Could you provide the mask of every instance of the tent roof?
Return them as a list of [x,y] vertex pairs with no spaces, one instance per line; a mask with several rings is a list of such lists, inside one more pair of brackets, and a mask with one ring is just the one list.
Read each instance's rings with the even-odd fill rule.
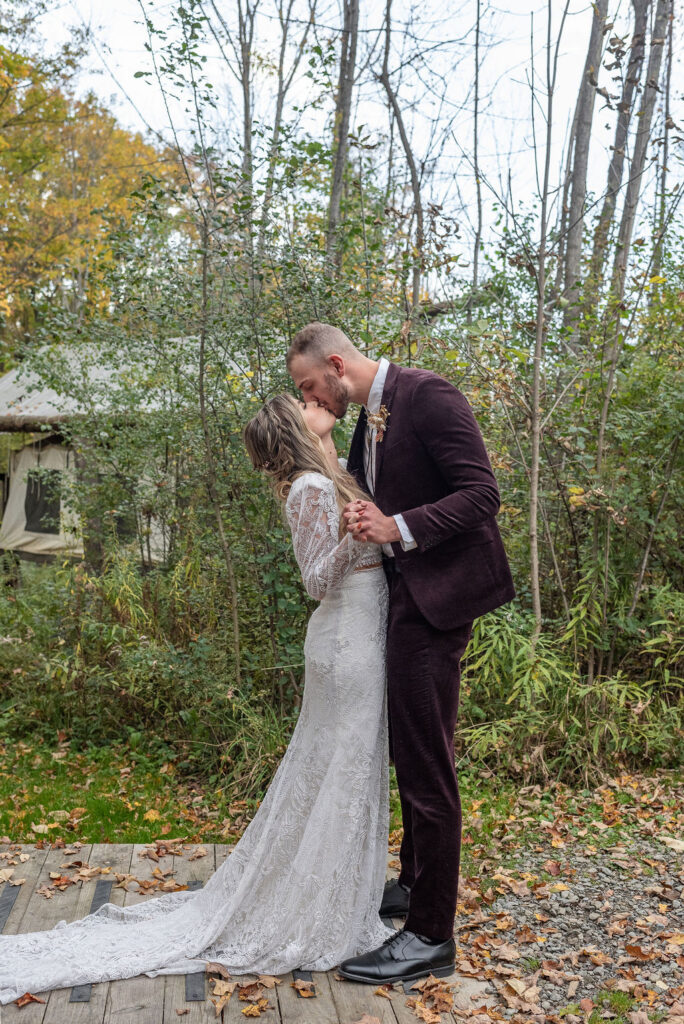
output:
[[[109,406],[108,398],[112,398],[119,389],[118,385],[125,372],[124,366],[102,365],[100,352],[94,344],[83,344],[73,348],[62,346],[41,348],[36,354],[41,362],[50,361],[50,357],[66,359],[70,372],[88,379],[89,384],[95,384],[96,398],[91,398],[86,407],[70,396],[61,394],[43,383],[37,370],[28,360],[0,377],[0,431],[40,431],[45,424],[54,427],[86,412],[105,411]],[[168,344],[179,343],[178,349],[184,351],[184,357],[192,359],[193,339],[173,339]],[[143,404],[146,411],[164,407],[160,397],[151,392]],[[142,405],[135,411],[142,411]]]

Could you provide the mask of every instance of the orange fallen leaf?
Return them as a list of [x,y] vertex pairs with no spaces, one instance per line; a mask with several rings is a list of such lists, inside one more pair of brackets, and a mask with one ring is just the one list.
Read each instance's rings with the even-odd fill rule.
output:
[[298,979],[291,983],[291,985],[303,998],[309,998],[316,997],[315,987],[313,981],[306,981],[302,979]]
[[31,993],[27,992],[14,1001],[17,1006],[22,1007],[32,1002],[41,1003],[45,1004],[45,1000],[39,998]]
[[383,987],[381,986],[375,990],[374,994],[380,996],[387,999],[391,1001],[392,1000],[392,996],[389,991],[387,987]]

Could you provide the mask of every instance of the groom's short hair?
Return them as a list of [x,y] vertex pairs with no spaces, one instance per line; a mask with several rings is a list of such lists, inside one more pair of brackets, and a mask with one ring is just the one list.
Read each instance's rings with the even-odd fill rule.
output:
[[322,322],[315,321],[306,325],[294,336],[286,355],[286,363],[289,368],[293,358],[299,355],[306,356],[317,361],[323,361],[332,353],[349,356],[357,353],[356,348],[343,331],[336,327]]

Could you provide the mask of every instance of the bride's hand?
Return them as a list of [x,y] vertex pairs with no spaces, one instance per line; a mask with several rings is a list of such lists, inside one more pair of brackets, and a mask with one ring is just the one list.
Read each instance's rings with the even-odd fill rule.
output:
[[345,505],[342,513],[348,532],[357,537],[361,524],[362,511],[367,502],[360,500],[356,500]]
[[383,514],[377,506],[371,501],[356,501],[344,507],[343,514],[348,530],[357,540],[380,544],[401,540],[400,531],[394,518]]

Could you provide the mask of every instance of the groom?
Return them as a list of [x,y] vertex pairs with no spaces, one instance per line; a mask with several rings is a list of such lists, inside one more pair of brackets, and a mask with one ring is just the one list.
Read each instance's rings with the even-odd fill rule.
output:
[[289,372],[306,401],[316,401],[341,419],[352,401],[363,405],[351,443],[348,468],[374,500],[349,504],[343,511],[348,530],[359,540],[381,544],[390,597],[387,645],[389,741],[399,789],[404,831],[400,854],[401,870],[398,880],[386,885],[380,915],[407,916],[404,928],[376,950],[343,962],[339,972],[348,979],[374,984],[410,980],[431,973],[444,977],[454,970],[455,944],[453,936],[460,859],[461,811],[453,744],[459,701],[460,661],[470,637],[473,619],[513,599],[515,590],[496,520],[500,504],[499,493],[479,428],[463,393],[435,373],[366,358],[338,328],[313,321],[296,334],[286,355]]

